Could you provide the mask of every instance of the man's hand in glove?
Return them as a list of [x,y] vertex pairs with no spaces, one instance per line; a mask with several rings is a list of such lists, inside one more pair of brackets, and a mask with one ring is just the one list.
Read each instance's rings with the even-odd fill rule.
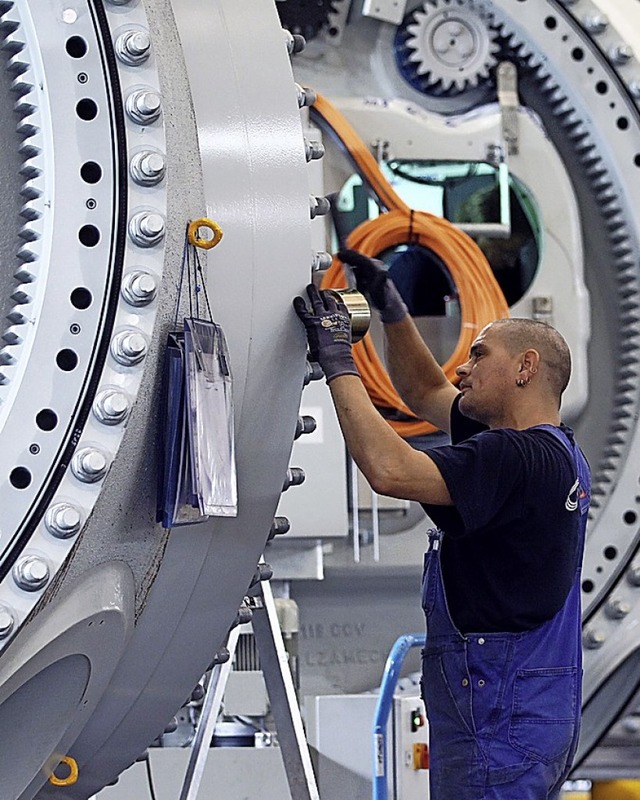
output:
[[331,291],[319,291],[315,285],[311,284],[306,287],[311,305],[310,311],[303,297],[298,296],[293,300],[294,309],[305,326],[310,350],[310,360],[319,362],[325,374],[327,382],[341,375],[359,375],[354,362],[351,350],[351,323],[346,306]]
[[383,323],[395,323],[401,321],[408,313],[406,305],[384,266],[383,262],[368,257],[355,250],[343,249],[336,254],[343,263],[352,267],[358,289],[380,313],[380,317]]

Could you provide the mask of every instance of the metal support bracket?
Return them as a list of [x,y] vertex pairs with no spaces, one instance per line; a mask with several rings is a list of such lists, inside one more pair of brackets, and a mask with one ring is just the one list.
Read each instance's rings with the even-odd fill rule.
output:
[[220,710],[227,681],[232,666],[233,656],[239,638],[240,626],[237,626],[230,631],[226,645],[230,655],[226,662],[214,665],[206,692],[201,715],[194,739],[192,743],[190,755],[179,800],[196,800],[203,776],[215,724]]
[[278,736],[288,782],[293,800],[320,800],[293,680],[289,666],[288,658],[281,632],[271,586],[268,582],[261,582],[251,590],[250,595],[262,599],[262,608],[254,610],[252,625]]
[[[252,610],[252,626],[277,732],[292,800],[320,800],[288,658],[281,632],[271,586],[267,581],[259,581],[249,592],[249,605]],[[201,783],[215,725],[220,709],[239,636],[240,625],[231,630],[226,645],[231,657],[224,663],[216,665],[213,669],[205,697],[201,716],[193,743],[182,789],[179,800],[196,800]]]
[[507,155],[517,155],[519,151],[519,137],[518,114],[519,103],[518,90],[518,77],[516,68],[513,63],[505,61],[499,64],[497,71],[497,93],[502,119],[502,134],[507,150]]

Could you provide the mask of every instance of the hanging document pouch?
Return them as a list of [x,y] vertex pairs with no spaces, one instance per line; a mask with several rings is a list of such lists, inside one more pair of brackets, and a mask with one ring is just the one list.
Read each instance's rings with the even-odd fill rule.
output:
[[189,449],[195,490],[200,513],[209,516],[237,516],[237,482],[234,440],[234,421],[232,383],[227,346],[224,334],[220,326],[210,321],[189,317],[184,322],[185,371]]
[[170,528],[202,521],[207,518],[200,512],[195,492],[189,450],[189,445],[185,377],[184,333],[174,332],[169,335],[165,354],[162,435],[162,448],[160,454],[158,504],[157,520],[166,528]]

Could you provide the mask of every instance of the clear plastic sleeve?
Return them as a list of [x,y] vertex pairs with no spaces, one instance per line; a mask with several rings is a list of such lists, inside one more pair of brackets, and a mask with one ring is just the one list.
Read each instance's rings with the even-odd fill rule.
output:
[[232,379],[229,363],[229,356],[225,336],[219,325],[205,320],[186,318],[184,327],[188,432],[195,492],[201,514],[213,516],[237,516],[237,478],[235,457]]

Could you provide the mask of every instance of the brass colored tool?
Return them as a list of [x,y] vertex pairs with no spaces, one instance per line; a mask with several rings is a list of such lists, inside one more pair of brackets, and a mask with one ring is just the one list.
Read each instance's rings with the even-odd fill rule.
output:
[[353,343],[360,341],[365,335],[369,328],[371,320],[371,311],[365,296],[361,293],[354,289],[340,288],[341,289],[331,288],[326,290],[336,295],[346,306],[350,317]]

